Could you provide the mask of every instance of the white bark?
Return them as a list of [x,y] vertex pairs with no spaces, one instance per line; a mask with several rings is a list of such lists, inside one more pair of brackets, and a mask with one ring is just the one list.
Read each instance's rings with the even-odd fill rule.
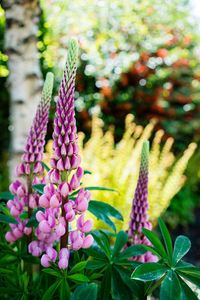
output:
[[5,45],[6,52],[9,57],[8,65],[9,71],[9,75],[8,82],[11,102],[10,105],[10,118],[11,140],[10,146],[11,151],[10,164],[10,172],[11,178],[14,178],[15,174],[14,170],[21,157],[32,120],[41,96],[42,78],[38,57],[37,42],[37,38],[38,24],[40,12],[39,0],[3,0],[3,7],[5,10],[6,22]]

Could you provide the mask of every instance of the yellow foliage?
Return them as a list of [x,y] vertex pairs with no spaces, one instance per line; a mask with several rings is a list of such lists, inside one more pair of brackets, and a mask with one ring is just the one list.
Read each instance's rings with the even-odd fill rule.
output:
[[[106,202],[118,209],[122,214],[124,218],[123,224],[118,222],[117,227],[127,229],[129,220],[130,211],[138,176],[142,143],[151,137],[154,126],[153,120],[145,127],[135,124],[133,115],[128,115],[126,119],[125,131],[121,140],[115,146],[114,139],[114,131],[111,127],[105,134],[102,129],[103,125],[103,121],[97,117],[94,117],[92,123],[92,130],[91,137],[84,146],[84,134],[79,132],[79,142],[83,168],[92,172],[92,175],[85,175],[83,181],[83,186],[101,186],[110,187],[116,189],[120,193],[113,193],[106,191],[92,191],[92,199]],[[187,166],[188,161],[193,154],[197,144],[191,143],[179,159],[176,159],[171,149],[174,141],[173,138],[168,138],[161,148],[161,141],[164,134],[164,130],[158,130],[154,136],[149,158],[149,217],[152,223],[156,224],[158,217],[166,210],[175,194],[179,191],[185,182],[186,178],[183,174]],[[94,226],[98,227],[103,225],[100,221],[94,220]]]

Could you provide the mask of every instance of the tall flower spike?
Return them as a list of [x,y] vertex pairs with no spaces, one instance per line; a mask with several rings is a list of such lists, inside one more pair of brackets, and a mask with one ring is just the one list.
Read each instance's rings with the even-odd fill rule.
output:
[[[44,242],[46,246],[51,247],[60,241],[60,251],[58,254],[58,267],[64,269],[68,267],[68,262],[70,254],[70,249],[77,250],[90,247],[93,242],[93,237],[88,233],[92,226],[91,220],[84,220],[84,213],[87,209],[90,198],[90,193],[80,188],[75,200],[70,199],[70,193],[80,187],[80,181],[83,175],[83,171],[80,165],[80,157],[78,153],[77,134],[74,106],[74,100],[75,80],[77,64],[78,45],[77,41],[73,39],[69,44],[66,67],[60,87],[58,99],[56,105],[56,112],[54,121],[53,144],[53,156],[51,159],[51,165],[52,169],[48,172],[49,178],[49,182],[44,188],[44,193],[39,200],[39,205],[45,209],[45,213],[37,212],[36,217],[39,223],[36,233],[38,240]],[[47,252],[41,257],[41,262],[44,267],[48,265],[50,260]],[[69,223],[76,220],[76,228],[72,227]],[[32,244],[30,245],[30,251],[34,256]],[[40,247],[42,252],[47,251],[45,249]],[[82,215],[77,219],[77,215]]]
[[[152,229],[152,224],[148,220],[148,215],[147,211],[149,206],[148,203],[148,168],[149,146],[149,142],[145,141],[142,146],[141,161],[138,181],[137,184],[133,201],[128,233],[129,239],[129,244],[143,244],[150,245],[150,243],[147,239],[142,232],[142,228],[146,228],[150,230]],[[137,257],[137,261],[146,262],[155,261],[157,257],[148,252],[141,256]]]
[[22,162],[17,168],[16,172],[18,176],[23,175],[27,175],[33,172],[33,174],[41,174],[43,170],[41,163],[43,156],[44,146],[45,142],[45,138],[47,127],[49,110],[50,106],[52,92],[53,86],[53,78],[54,78],[53,74],[49,72],[47,74],[42,93],[42,97],[37,109],[36,114],[31,127],[29,133],[22,157]]
[[75,80],[77,64],[78,49],[78,45],[76,40],[72,39],[69,44],[68,54],[67,57],[66,68],[64,72],[63,79],[60,86],[59,95],[57,102],[57,106],[56,115],[54,121],[54,129],[53,136],[54,142],[53,147],[54,153],[51,162],[52,169],[50,173],[50,179],[52,183],[59,183],[62,176],[69,173],[72,169],[77,169],[80,163],[80,157],[78,153],[76,125],[74,107],[74,100]]
[[[30,218],[32,213],[32,209],[38,207],[39,195],[35,192],[33,192],[32,187],[32,182],[37,179],[36,175],[43,175],[43,168],[41,162],[42,158],[48,119],[48,115],[50,106],[51,97],[53,86],[53,73],[48,73],[45,81],[41,99],[37,109],[36,114],[27,139],[27,143],[25,147],[24,153],[22,157],[22,162],[17,168],[16,172],[18,176],[26,175],[27,183],[25,184],[18,180],[14,181],[9,187],[11,192],[14,196],[13,200],[9,200],[7,203],[7,207],[9,208],[11,215],[15,217],[18,223],[19,224],[10,224],[10,231],[6,233],[6,238],[8,242],[14,242],[25,234],[25,235],[29,235],[30,239],[31,239],[30,235],[33,229],[26,227],[29,217]],[[28,209],[28,219],[24,220],[20,220],[20,214]]]

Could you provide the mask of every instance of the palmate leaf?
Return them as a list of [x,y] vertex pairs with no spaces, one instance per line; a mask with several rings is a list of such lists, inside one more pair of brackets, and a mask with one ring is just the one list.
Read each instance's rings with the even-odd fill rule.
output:
[[89,282],[89,279],[86,275],[79,273],[75,274],[72,274],[67,276],[67,278],[71,280],[72,281],[80,283]]
[[198,273],[198,275],[194,275],[183,272],[177,271],[177,272],[179,275],[180,276],[189,281],[195,285],[199,288],[200,288],[200,277]]
[[60,278],[59,280],[55,280],[57,281],[55,282],[47,289],[42,298],[42,300],[48,300],[52,299],[55,292],[58,288],[61,283],[61,282]]
[[56,277],[62,277],[60,272],[56,270],[54,270],[50,268],[45,268],[41,270],[43,271],[43,272]]
[[143,264],[138,266],[134,271],[131,276],[132,279],[144,281],[144,282],[148,281],[157,280],[161,278],[168,270],[168,268],[159,263],[145,263]]
[[104,274],[103,279],[101,283],[100,294],[100,299],[108,300],[112,299],[110,298],[111,282],[112,271],[112,267],[110,264],[109,266],[106,270]]
[[63,279],[61,282],[59,289],[60,293],[60,300],[69,300],[70,298],[70,288],[67,281],[65,280],[67,279]]
[[2,214],[0,214],[0,223],[3,223],[10,224],[8,223],[17,224],[19,223],[17,221],[14,217]]
[[148,251],[149,250],[147,250],[142,246],[144,245],[133,245],[127,248],[123,251],[120,253],[119,254],[117,257],[118,261],[119,260],[123,259],[122,260],[132,257],[142,255]]
[[180,300],[181,298],[181,288],[178,277],[177,276],[175,272],[171,270],[170,269],[167,273],[167,274],[162,283],[160,291],[160,300],[175,300],[173,299]]
[[120,250],[125,246],[128,240],[128,235],[123,231],[119,231],[119,233],[117,234],[114,246],[112,253],[112,257],[117,256],[115,255],[119,254]]
[[149,240],[155,248],[155,249],[164,260],[165,258],[166,260],[167,256],[166,252],[161,242],[155,233],[145,228],[142,229],[142,230],[144,234]]
[[128,287],[121,279],[120,275],[115,267],[112,268],[111,285],[111,289],[112,299],[124,300],[124,299],[128,300],[132,300],[133,298],[132,292],[131,291]]
[[87,269],[94,270],[98,270],[104,268],[108,263],[107,261],[103,260],[92,260],[88,261],[88,262],[86,266]]
[[89,261],[82,261],[80,262],[79,262],[75,265],[73,266],[71,270],[70,270],[68,274],[73,274],[78,272],[82,272],[85,268],[88,262]]
[[115,232],[116,230],[116,228],[114,222],[108,217],[112,217],[122,221],[123,219],[123,218],[120,212],[116,209],[110,205],[106,203],[99,201],[95,200],[91,200],[89,203],[89,205],[88,209],[96,218],[101,220],[106,224],[111,227]]
[[162,235],[165,245],[168,255],[170,259],[171,260],[172,260],[173,248],[172,241],[168,230],[165,224],[161,218],[160,217],[158,221],[159,225]]
[[134,280],[133,281],[130,277],[130,271],[122,266],[115,265],[115,268],[119,274],[121,279],[124,283],[126,285],[127,285],[132,292],[132,296],[133,295],[139,298],[137,299],[142,299],[143,294],[144,290],[144,284],[145,283]]
[[188,251],[189,251],[191,247],[191,243],[189,239],[185,236],[181,235],[176,238],[174,246],[173,256],[172,261],[173,259],[173,265],[175,265],[181,260],[183,256],[185,256]]
[[179,282],[181,286],[182,290],[182,300],[198,300],[198,297],[196,295],[191,289],[184,281],[184,280],[179,277]]
[[73,300],[96,300],[97,298],[97,285],[94,283],[90,283],[92,284],[85,284],[77,287],[74,293],[70,299]]
[[[118,191],[112,188],[97,186],[91,186],[87,187],[84,187],[85,190],[91,191],[95,191],[99,190],[104,191],[114,192],[118,193]],[[70,194],[70,197],[76,196],[80,190],[81,189],[79,189],[75,191]]]
[[111,256],[111,253],[110,244],[107,236],[104,232],[100,231],[92,231],[91,234],[93,235],[94,239],[100,248],[105,254],[108,258],[109,260]]
[[0,195],[0,199],[3,200],[12,200],[14,197],[14,195],[8,191],[4,191],[6,192],[1,192]]

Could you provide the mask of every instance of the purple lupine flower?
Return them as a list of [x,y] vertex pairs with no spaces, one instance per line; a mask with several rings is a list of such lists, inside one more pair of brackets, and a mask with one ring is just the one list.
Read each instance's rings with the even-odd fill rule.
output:
[[[149,142],[145,141],[142,146],[141,161],[138,181],[137,184],[133,201],[128,232],[129,244],[140,244],[151,245],[147,238],[142,234],[142,228],[146,228],[150,230],[152,229],[152,225],[148,218],[148,206],[149,208],[148,201],[148,166],[149,146]],[[148,252],[143,255],[136,257],[136,260],[143,262],[151,262],[157,260],[155,256],[149,252]]]
[[29,132],[29,133],[22,157],[22,163],[17,166],[16,172],[18,176],[27,175],[31,172],[34,174],[43,174],[43,167],[41,163],[43,156],[44,147],[47,128],[49,110],[50,106],[52,90],[53,86],[53,74],[49,72],[47,74],[44,86],[42,93],[42,98],[38,106],[34,120]]
[[[51,244],[60,240],[60,251],[58,255],[58,267],[64,269],[68,267],[69,254],[70,249],[79,250],[81,247],[86,248],[90,247],[93,242],[93,236],[84,234],[90,231],[92,224],[90,220],[85,221],[81,215],[77,222],[77,230],[69,231],[69,223],[73,221],[77,215],[80,215],[87,210],[90,197],[90,193],[81,188],[75,200],[70,199],[70,193],[80,187],[80,181],[83,175],[83,170],[80,166],[81,160],[79,154],[79,150],[77,142],[77,132],[74,105],[74,98],[75,82],[78,45],[75,40],[71,40],[69,46],[66,67],[59,91],[59,94],[56,106],[56,112],[54,121],[53,144],[53,156],[51,159],[51,169],[48,174],[49,181],[44,188],[44,192],[39,199],[39,205],[45,209],[45,213],[38,212],[36,216],[39,223],[36,233],[37,238]],[[49,265],[52,261],[48,257],[47,253],[42,256],[41,263],[44,267]]]
[[18,223],[19,224],[10,224],[11,231],[6,234],[6,239],[10,242],[14,242],[25,234],[26,235],[30,235],[33,229],[26,227],[28,219],[23,221],[20,218],[21,213],[28,210],[28,218],[30,218],[32,213],[32,209],[38,207],[39,195],[32,190],[32,184],[37,182],[37,175],[43,175],[43,168],[41,162],[43,154],[48,119],[48,115],[50,104],[53,85],[53,74],[48,72],[42,93],[42,98],[38,106],[36,114],[27,139],[27,143],[25,147],[24,153],[22,156],[22,163],[17,166],[16,172],[18,176],[26,175],[27,183],[26,185],[18,180],[14,181],[9,188],[11,192],[14,196],[13,200],[9,200],[7,203],[7,206],[10,211],[11,215],[15,217]]

